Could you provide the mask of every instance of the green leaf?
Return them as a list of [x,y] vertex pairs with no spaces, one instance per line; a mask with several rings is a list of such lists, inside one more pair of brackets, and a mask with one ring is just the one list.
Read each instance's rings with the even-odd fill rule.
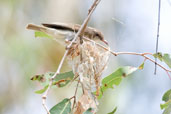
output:
[[37,75],[33,76],[30,80],[34,81],[38,81],[43,82],[44,78],[43,79],[43,75]]
[[103,85],[108,84],[105,86],[112,87],[113,85],[113,83],[117,85],[121,84],[120,83],[120,81],[118,82],[119,81],[115,81],[115,79],[120,78],[126,77],[128,75],[136,71],[138,69],[136,67],[126,66],[124,67],[122,67],[118,69],[113,73],[103,79],[102,82]]
[[144,68],[144,62],[137,68],[141,70]]
[[45,74],[41,74],[44,76],[44,82],[43,83],[41,82],[39,83],[43,84],[41,85],[45,87],[45,86],[49,85],[50,79],[54,74],[54,72],[46,72]]
[[[63,73],[62,73],[58,75],[54,78],[53,85],[51,86],[56,87],[63,87],[65,86],[73,79],[74,75],[72,71],[67,72]],[[36,80],[39,81],[44,88],[40,90],[36,91],[35,92],[35,93],[40,94],[41,94],[46,91],[47,88],[49,84],[50,80],[50,78],[56,73],[52,72],[47,72],[47,73],[39,75],[34,76],[30,79],[32,80]]]
[[164,114],[171,114],[171,89],[166,92],[165,93],[162,98],[163,102],[164,101],[166,102],[164,104],[160,104],[161,109],[165,109],[163,113]]
[[[35,81],[36,80],[40,82],[41,83],[46,86],[48,83],[49,85],[50,78],[56,73],[52,72],[47,72],[47,73],[39,75],[36,75],[31,78],[31,80]],[[62,81],[62,80],[69,81],[73,79],[74,75],[72,71],[68,71],[70,72],[61,73],[57,75],[54,79],[54,82],[57,83],[59,81],[63,82]]]
[[43,89],[35,91],[35,93],[40,94],[44,93],[47,89],[49,85],[48,85],[43,88]]
[[65,99],[50,109],[50,114],[70,114],[71,110],[71,104],[70,99],[66,99],[68,98]]
[[88,110],[83,113],[84,114],[93,114],[92,110],[93,111],[92,107],[91,109],[90,107]]
[[47,73],[33,76],[31,79],[32,81],[36,81],[40,82],[43,86],[45,86],[49,84],[49,80],[51,76],[52,77],[54,73],[55,72],[47,72]]
[[167,54],[164,54],[163,59],[163,60],[171,69],[171,55]]
[[70,72],[60,73],[60,74],[56,76],[54,80],[57,81],[65,79],[68,80],[72,80],[74,76],[73,72],[72,71],[68,71]]
[[118,69],[114,72],[108,76],[103,79],[102,82],[101,90],[99,95],[98,98],[99,100],[101,98],[104,91],[110,88],[113,88],[114,85],[118,86],[121,82],[123,77],[125,77],[132,73],[136,71],[138,69],[136,67],[126,66],[124,67],[122,67]]
[[48,38],[54,38],[51,36],[46,34],[46,33],[38,31],[35,31],[35,37],[39,37]]
[[62,73],[58,75],[54,78],[54,81],[53,85],[57,85],[59,87],[63,87],[67,85],[74,77],[74,75],[72,71],[70,71],[68,72]]
[[162,58],[163,56],[161,52],[159,52],[152,55],[155,56],[153,57],[160,59],[158,60],[162,61]]
[[162,98],[162,100],[166,102],[170,99],[171,99],[171,89],[166,92],[165,93]]
[[171,100],[167,101],[166,103],[162,104],[160,104],[160,108],[162,109],[167,108],[170,104],[171,106]]
[[117,108],[116,106],[113,111],[107,114],[114,114],[116,112]]
[[164,110],[163,114],[171,114],[171,105],[170,105]]
[[156,53],[158,54],[153,54],[154,57],[160,59],[158,60],[165,62],[171,69],[171,55],[166,53],[164,54],[163,54],[160,52]]

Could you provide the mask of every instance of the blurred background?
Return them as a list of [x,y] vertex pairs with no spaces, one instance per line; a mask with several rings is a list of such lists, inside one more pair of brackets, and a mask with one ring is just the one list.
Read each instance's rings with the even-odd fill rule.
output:
[[[46,113],[42,106],[41,95],[35,94],[34,91],[41,88],[41,86],[29,80],[34,75],[56,70],[64,52],[64,47],[52,40],[45,38],[35,38],[33,31],[26,30],[25,28],[28,23],[40,24],[44,22],[57,22],[76,23],[81,24],[86,17],[88,9],[94,0],[0,0],[0,82],[0,114],[46,114]],[[88,25],[97,28],[103,32],[112,50],[117,51],[148,52],[155,53],[155,47],[157,26],[158,0],[102,0],[95,11]],[[99,110],[97,114],[105,114],[112,111],[114,107],[118,107],[116,114],[161,114],[160,103],[162,103],[162,96],[167,90],[171,88],[171,81],[164,70],[158,67],[157,68],[157,75],[154,75],[154,64],[146,60],[145,68],[124,79],[120,85],[114,89],[110,89],[104,93],[104,97],[100,101]],[[171,0],[162,0],[160,35],[159,42],[159,51],[171,54]],[[111,55],[109,64],[107,70],[104,72],[103,77],[110,74],[120,66],[128,65],[131,66],[138,66],[142,63],[143,58],[138,56],[122,55],[115,57]],[[47,104],[49,108],[59,102],[64,98],[73,96],[75,84],[73,84],[64,88],[51,90],[47,100]],[[66,61],[61,72],[70,71]],[[112,20],[113,18],[122,22]]]

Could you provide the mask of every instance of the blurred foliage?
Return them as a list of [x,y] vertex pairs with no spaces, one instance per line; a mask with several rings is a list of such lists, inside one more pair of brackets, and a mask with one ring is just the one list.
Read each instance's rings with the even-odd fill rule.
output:
[[[34,86],[29,79],[33,74],[42,73],[49,71],[55,71],[62,56],[64,48],[61,48],[61,45],[51,40],[45,39],[35,41],[34,37],[34,33],[32,36],[25,28],[30,18],[30,14],[36,14],[35,10],[28,10],[33,7],[31,5],[35,3],[46,4],[46,2],[42,2],[42,0],[33,1],[33,0],[28,1],[26,0],[0,0],[0,11],[1,15],[0,22],[0,60],[0,64],[1,70],[0,68],[1,77],[0,75],[1,80],[0,97],[1,95],[0,102],[0,113],[6,114],[7,113],[17,113],[19,112],[26,113],[24,109],[26,105],[29,105],[27,101],[30,97],[30,91],[32,94],[32,87]],[[68,69],[66,62],[62,70],[65,71]],[[18,111],[15,107],[19,107],[23,108]],[[42,14],[39,13],[39,15],[44,15]],[[37,7],[32,8],[34,9]]]

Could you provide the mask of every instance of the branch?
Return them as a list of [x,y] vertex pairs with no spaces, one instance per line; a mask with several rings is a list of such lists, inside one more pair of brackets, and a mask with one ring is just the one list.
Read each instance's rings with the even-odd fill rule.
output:
[[108,51],[115,56],[122,55],[123,54],[132,55],[136,55],[141,56],[150,61],[154,63],[160,67],[164,70],[165,70],[170,79],[171,79],[171,75],[170,77],[169,72],[171,73],[171,70],[170,70],[166,68],[160,64],[156,62],[154,62],[156,61],[146,56],[147,55],[154,55],[151,53],[143,53],[129,52],[115,52],[110,50],[110,48],[108,48],[102,45],[101,44],[94,41],[85,37],[84,38],[84,39],[90,41],[94,43],[100,47],[101,47],[107,51]]
[[67,47],[63,57],[59,65],[57,70],[54,75],[50,78],[50,82],[48,87],[43,96],[42,97],[42,104],[45,109],[46,110],[48,114],[50,114],[50,113],[46,105],[46,101],[47,97],[48,94],[50,89],[51,89],[53,82],[54,78],[59,74],[64,61],[67,55],[69,50],[72,45],[76,40],[78,37],[82,37],[83,34],[85,29],[86,29],[86,27],[91,16],[97,6],[100,1],[101,0],[95,0],[93,4],[89,10],[88,16],[87,17],[84,21],[79,30],[73,39]]

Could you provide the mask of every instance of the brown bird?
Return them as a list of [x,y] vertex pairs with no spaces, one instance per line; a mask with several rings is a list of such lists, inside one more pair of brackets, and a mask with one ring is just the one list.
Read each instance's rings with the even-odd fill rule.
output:
[[[75,37],[74,36],[79,30],[81,26],[77,24],[71,24],[61,23],[47,24],[43,23],[42,26],[32,24],[28,24],[26,28],[29,29],[37,31],[40,31],[45,33],[53,37],[58,41],[61,42],[61,41],[64,42],[66,40],[71,40]],[[90,27],[86,27],[86,28],[83,35],[88,38],[95,41],[98,40],[102,41],[103,42],[108,45],[107,41],[104,40],[104,37],[102,33],[98,30],[94,28]]]

